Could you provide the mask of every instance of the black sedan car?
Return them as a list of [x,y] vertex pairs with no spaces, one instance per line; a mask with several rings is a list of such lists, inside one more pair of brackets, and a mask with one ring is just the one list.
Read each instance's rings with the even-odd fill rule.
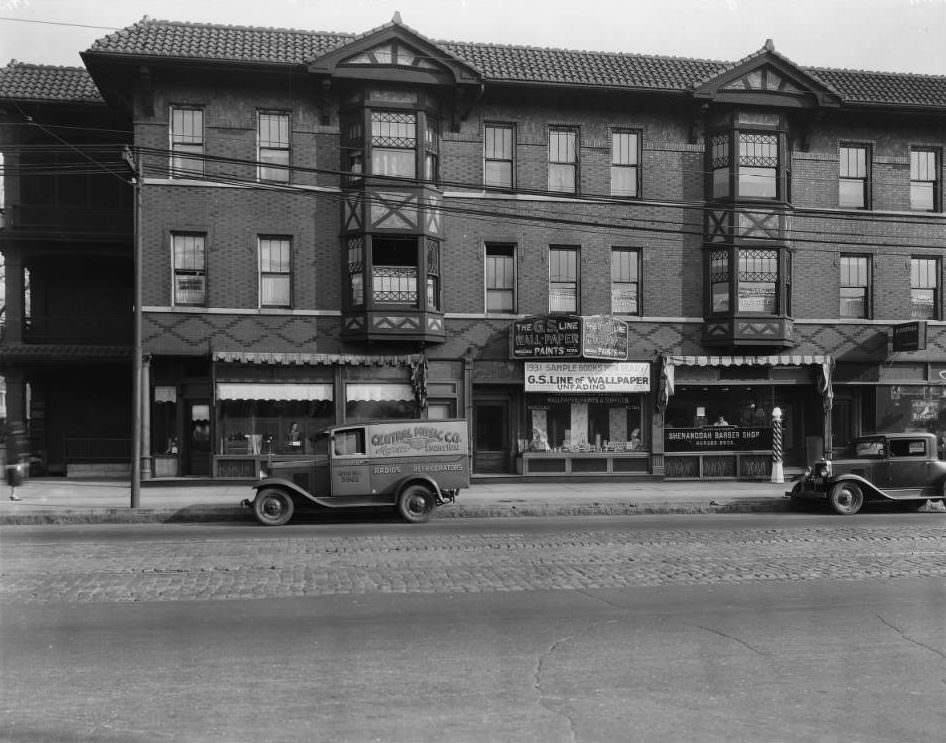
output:
[[929,433],[883,433],[856,438],[840,458],[820,459],[807,469],[801,479],[787,495],[794,503],[811,502],[826,502],[834,512],[843,515],[856,514],[867,501],[881,501],[896,502],[912,510],[920,509],[929,500],[944,500],[946,496],[946,462],[938,458],[936,436]]

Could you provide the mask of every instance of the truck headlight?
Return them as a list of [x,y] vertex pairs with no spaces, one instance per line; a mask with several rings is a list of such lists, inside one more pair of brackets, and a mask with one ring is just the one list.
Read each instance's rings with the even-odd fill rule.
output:
[[831,474],[831,467],[830,462],[824,461],[826,462],[819,462],[815,465],[814,472],[816,477],[823,479],[827,479]]

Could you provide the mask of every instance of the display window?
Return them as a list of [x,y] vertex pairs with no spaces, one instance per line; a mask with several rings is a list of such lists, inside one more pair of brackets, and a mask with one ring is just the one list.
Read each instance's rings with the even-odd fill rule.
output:
[[878,386],[875,392],[876,412],[876,421],[873,432],[930,431],[946,438],[946,387],[935,385]]
[[335,403],[330,400],[260,400],[241,399],[220,401],[217,450],[219,454],[312,454],[312,442],[319,431],[335,423]]
[[525,449],[531,452],[594,452],[643,450],[647,448],[643,431],[641,395],[622,396],[618,395],[597,397],[577,396],[527,395],[527,430],[531,433]]

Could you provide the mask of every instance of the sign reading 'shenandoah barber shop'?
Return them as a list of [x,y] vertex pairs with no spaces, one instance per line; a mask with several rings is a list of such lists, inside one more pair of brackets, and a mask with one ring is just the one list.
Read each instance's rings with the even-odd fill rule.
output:
[[537,361],[524,363],[524,386],[526,392],[581,393],[592,392],[648,392],[650,388],[650,362],[627,362],[603,363]]

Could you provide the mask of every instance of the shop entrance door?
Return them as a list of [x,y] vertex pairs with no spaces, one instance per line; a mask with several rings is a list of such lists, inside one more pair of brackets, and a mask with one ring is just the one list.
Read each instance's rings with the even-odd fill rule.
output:
[[210,403],[208,399],[194,399],[186,401],[186,411],[184,441],[184,450],[182,457],[185,469],[185,475],[206,477],[210,475],[211,436]]
[[510,453],[509,412],[510,404],[508,398],[499,400],[482,400],[474,402],[474,418],[473,422],[474,452],[473,471],[479,473],[510,473]]

